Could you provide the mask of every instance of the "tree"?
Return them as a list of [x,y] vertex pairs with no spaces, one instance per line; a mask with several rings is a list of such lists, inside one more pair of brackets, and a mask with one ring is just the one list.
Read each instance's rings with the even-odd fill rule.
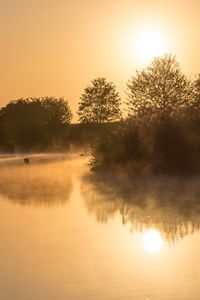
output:
[[195,99],[193,107],[197,110],[198,110],[199,113],[200,109],[200,75],[199,73],[193,84],[194,88],[194,99]]
[[114,86],[112,82],[107,82],[106,78],[97,78],[92,81],[92,85],[87,87],[84,91],[80,98],[78,113],[79,117],[79,121],[82,123],[94,122],[95,123],[101,123],[115,121],[121,117],[121,113],[120,108],[121,100],[115,86]]
[[189,80],[182,73],[179,65],[175,57],[170,54],[168,54],[163,57],[155,58],[151,64],[147,68],[140,71],[136,71],[136,75],[127,83],[128,91],[128,101],[127,103],[128,107],[129,115],[137,115],[141,116],[145,114],[153,114],[159,112],[166,112],[170,114],[180,108],[184,108],[192,100],[193,96],[193,91],[192,86]]
[[44,114],[45,126],[49,129],[53,130],[58,129],[64,127],[69,124],[70,124],[72,118],[72,114],[69,106],[67,101],[63,98],[45,97],[38,100],[40,101],[40,102],[44,111]]
[[71,122],[72,114],[67,101],[62,98],[46,97],[41,98],[29,98],[12,101],[0,110],[0,122],[2,134],[1,143],[14,147],[25,148],[29,148],[36,145],[38,146],[47,144],[51,142],[62,134],[66,127]]

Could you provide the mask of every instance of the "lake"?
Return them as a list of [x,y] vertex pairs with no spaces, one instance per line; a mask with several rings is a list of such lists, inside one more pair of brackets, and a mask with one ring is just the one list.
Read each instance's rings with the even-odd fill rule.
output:
[[[116,186],[105,176],[102,180],[94,179],[90,174],[86,158],[75,155],[32,155],[30,159],[30,164],[24,164],[23,157],[0,157],[0,299],[5,300],[99,300],[124,299],[145,300],[200,299],[200,178],[186,178],[179,180],[172,178],[147,178],[143,181],[134,181],[124,184],[125,178],[119,179]],[[126,191],[126,185],[132,185],[130,193]]]

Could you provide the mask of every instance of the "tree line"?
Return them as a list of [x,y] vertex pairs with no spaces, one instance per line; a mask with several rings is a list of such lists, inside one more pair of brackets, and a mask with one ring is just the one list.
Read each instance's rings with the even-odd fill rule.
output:
[[0,109],[0,146],[2,151],[28,150],[32,148],[38,149],[42,149],[51,144],[62,137],[66,127],[70,122],[72,118],[72,114],[68,102],[62,98],[46,97],[42,98],[29,98],[12,101]]
[[111,82],[107,82],[105,78],[98,78],[92,81],[92,84],[85,89],[80,99],[78,113],[79,121],[84,123],[91,122],[99,123],[108,122],[113,122],[122,119],[123,115],[121,104],[125,107],[124,109],[128,114],[128,118],[133,117],[143,117],[148,115],[152,117],[159,113],[164,113],[170,115],[182,111],[186,111],[194,114],[199,112],[200,94],[200,75],[193,81],[187,78],[182,72],[180,66],[175,57],[170,54],[168,54],[163,57],[155,58],[149,66],[141,70],[137,70],[135,75],[127,82],[127,98],[123,104],[115,85]]
[[[169,118],[177,119],[178,116],[182,116],[182,122],[190,122],[193,120],[200,125],[200,120],[199,116],[200,108],[200,76],[193,81],[187,78],[182,72],[179,64],[174,56],[168,54],[162,57],[155,58],[150,65],[143,69],[136,71],[136,74],[127,82],[126,101],[122,102],[116,87],[114,84],[103,77],[94,79],[89,86],[86,87],[80,98],[78,109],[78,115],[79,123],[82,124],[83,140],[89,128],[95,128],[95,132],[89,134],[87,138],[93,140],[95,135],[96,129],[102,127],[104,123],[104,128],[111,128],[105,124],[117,124],[117,131],[123,132],[127,126],[133,127],[141,122],[151,124]],[[79,135],[73,124],[70,125],[72,118],[72,113],[68,102],[64,98],[46,97],[39,98],[24,98],[12,101],[0,109],[0,144],[1,150],[28,149],[43,149],[48,146],[58,145],[66,146],[70,139],[76,139],[73,134]],[[126,113],[126,118],[124,115],[124,110]],[[130,125],[130,121],[135,124]],[[111,141],[106,141],[108,145]]]

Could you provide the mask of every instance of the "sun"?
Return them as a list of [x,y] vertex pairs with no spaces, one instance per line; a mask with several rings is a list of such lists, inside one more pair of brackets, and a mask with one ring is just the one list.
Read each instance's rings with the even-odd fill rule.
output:
[[141,59],[145,61],[148,61],[152,59],[165,53],[166,49],[166,41],[163,34],[161,32],[154,30],[146,29],[145,31],[144,29],[136,35],[135,40],[135,46],[137,54],[140,58]]
[[149,63],[156,57],[162,56],[163,55],[168,52],[169,40],[168,42],[166,34],[161,30],[161,29],[145,26],[137,29],[128,36],[127,41],[127,46],[129,59],[134,57],[134,58],[140,65],[144,65]]
[[162,240],[160,233],[156,230],[155,229],[151,229],[144,233],[143,239],[143,243],[145,251],[151,254],[155,254],[159,252],[160,252],[163,243]]

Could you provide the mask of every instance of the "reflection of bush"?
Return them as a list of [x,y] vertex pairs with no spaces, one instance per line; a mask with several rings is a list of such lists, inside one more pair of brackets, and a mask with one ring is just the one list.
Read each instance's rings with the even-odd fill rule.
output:
[[107,175],[100,178],[84,178],[88,182],[82,186],[82,192],[85,198],[85,202],[89,212],[95,215],[99,222],[106,222],[118,213],[121,215],[123,224],[130,223],[133,230],[137,230],[141,231],[147,228],[153,227],[159,230],[162,236],[170,242],[173,242],[200,229],[200,178],[185,179],[158,177],[160,178],[150,177],[136,178],[131,181],[121,177],[110,180]]
[[25,205],[45,205],[50,206],[52,205],[63,204],[69,199],[72,188],[72,185],[66,165],[62,162],[55,161],[55,164],[50,160],[51,163],[47,163],[43,164],[38,163],[27,165],[20,164],[16,162],[11,162],[8,168],[8,163],[3,167],[1,168],[0,181],[0,195],[9,200]]

